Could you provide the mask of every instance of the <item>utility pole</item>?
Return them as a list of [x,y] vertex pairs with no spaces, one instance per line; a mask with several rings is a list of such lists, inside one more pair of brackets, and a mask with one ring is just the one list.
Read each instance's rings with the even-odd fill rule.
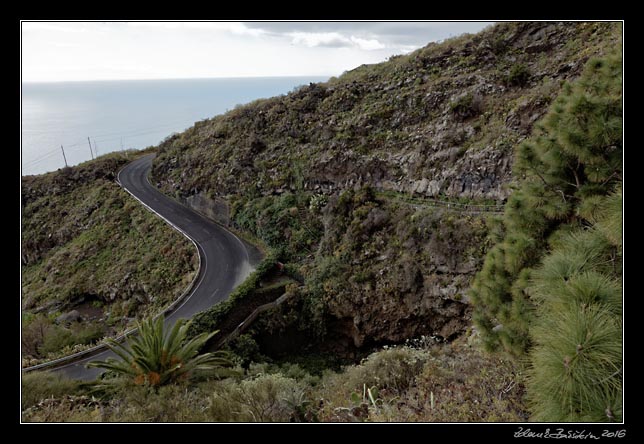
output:
[[94,152],[97,157],[98,155],[98,153],[96,139],[94,142]]
[[64,159],[65,165],[65,167],[68,167],[64,150],[63,145],[61,145],[61,148]]
[[93,161],[94,157],[92,150],[91,142],[89,136],[87,137],[90,150],[90,153]]

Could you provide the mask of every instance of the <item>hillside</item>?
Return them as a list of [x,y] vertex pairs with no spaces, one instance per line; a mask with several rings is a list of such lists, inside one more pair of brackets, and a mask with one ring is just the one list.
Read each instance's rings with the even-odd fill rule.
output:
[[123,331],[134,319],[157,313],[179,296],[191,281],[196,271],[197,256],[191,243],[146,209],[119,187],[115,180],[118,170],[133,158],[132,154],[113,153],[77,166],[38,176],[23,176],[22,181],[22,330],[23,361],[30,364],[67,353],[100,339]]
[[[623,85],[620,23],[502,23],[473,36],[462,36],[377,65],[360,67],[324,84],[304,86],[286,95],[248,104],[166,139],[158,148],[151,179],[167,194],[268,247],[265,259],[228,300],[196,315],[181,331],[188,336],[184,343],[164,349],[161,328],[134,351],[143,360],[130,360],[92,384],[66,380],[60,374],[35,372],[22,376],[23,421],[246,422],[618,422],[623,421]],[[115,328],[158,309],[190,279],[196,257],[186,241],[135,203],[114,182],[114,174],[134,153],[108,155],[77,167],[23,180],[23,344],[42,354],[50,344],[64,344],[68,337],[89,343],[110,325]],[[226,366],[167,376],[190,366],[187,349],[199,360],[193,341],[216,330],[240,332],[219,351]],[[85,322],[67,326],[56,317],[73,306],[84,312]],[[87,318],[90,308],[102,311],[102,325]],[[281,294],[280,303],[265,311],[257,309]],[[249,328],[244,319],[252,312],[258,315]],[[44,326],[51,339],[37,337]],[[212,341],[201,352],[215,349]]]
[[371,344],[396,342],[425,333],[449,339],[463,333],[470,323],[471,307],[467,290],[493,239],[487,237],[496,225],[494,212],[482,212],[479,206],[503,203],[510,194],[514,146],[526,139],[567,80],[577,78],[588,58],[611,49],[622,37],[619,23],[539,23],[501,23],[475,35],[461,36],[376,65],[362,66],[326,83],[306,85],[284,96],[254,102],[200,123],[161,144],[152,171],[153,181],[165,192],[261,238],[304,276],[305,286],[296,290],[299,297],[258,335],[265,350],[294,338],[298,348],[324,337],[325,346],[348,353]]
[[605,23],[503,23],[476,35],[467,35],[439,44],[431,44],[409,55],[397,57],[386,63],[360,67],[326,83],[304,86],[288,95],[255,102],[213,119],[203,121],[162,145],[153,173],[157,181],[171,194],[176,191],[185,196],[208,191],[217,196],[236,195],[256,187],[262,195],[296,188],[300,182],[304,189],[336,190],[369,184],[377,188],[435,196],[439,195],[504,199],[509,193],[503,186],[510,178],[510,157],[514,143],[525,138],[560,89],[562,81],[576,77],[587,59],[618,38],[617,26]]

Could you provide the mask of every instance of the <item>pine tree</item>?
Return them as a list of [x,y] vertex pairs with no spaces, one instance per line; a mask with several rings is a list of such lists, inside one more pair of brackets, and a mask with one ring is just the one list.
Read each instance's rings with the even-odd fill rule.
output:
[[529,354],[531,365],[528,375],[527,389],[534,420],[554,422],[571,421],[621,421],[622,389],[622,296],[621,273],[621,187],[612,196],[595,199],[595,209],[589,219],[593,224],[563,235],[533,274],[533,279],[527,289],[537,306],[535,323],[530,330],[534,346]]
[[518,146],[512,172],[517,180],[516,188],[508,200],[503,219],[506,237],[487,253],[482,269],[476,276],[471,289],[471,295],[474,306],[474,321],[482,334],[486,347],[493,350],[501,347],[516,356],[523,355],[530,345],[530,326],[534,319],[535,305],[527,290],[533,268],[537,266],[550,247],[548,241],[586,223],[582,213],[593,209],[581,207],[586,198],[592,208],[592,198],[606,195],[621,181],[622,137],[622,85],[621,54],[604,58],[589,60],[582,76],[576,82],[567,84],[545,117],[536,126],[534,137]]

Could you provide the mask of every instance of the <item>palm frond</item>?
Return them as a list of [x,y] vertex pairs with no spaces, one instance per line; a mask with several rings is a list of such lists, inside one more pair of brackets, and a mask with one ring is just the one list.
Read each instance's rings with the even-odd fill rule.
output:
[[234,365],[225,352],[199,353],[209,339],[213,337],[217,332],[203,333],[187,340],[188,326],[183,319],[178,321],[166,332],[163,320],[160,316],[157,320],[148,319],[140,323],[136,335],[127,339],[126,344],[122,344],[112,340],[108,342],[108,346],[120,359],[109,358],[104,361],[92,361],[87,366],[102,368],[117,374],[133,378],[135,383],[147,383],[153,386],[163,385],[175,381],[179,378],[185,376],[192,377],[210,375],[215,377],[225,374],[223,370]]

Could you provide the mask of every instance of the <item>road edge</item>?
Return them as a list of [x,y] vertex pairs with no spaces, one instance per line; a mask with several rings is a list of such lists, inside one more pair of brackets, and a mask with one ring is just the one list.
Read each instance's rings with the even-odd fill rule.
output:
[[[161,312],[154,316],[155,321],[159,316],[165,316],[176,310],[179,305],[185,303],[188,299],[190,294],[194,289],[196,283],[201,274],[202,260],[202,254],[201,249],[195,241],[189,235],[156,211],[142,201],[120,183],[120,175],[121,171],[135,161],[141,159],[141,156],[123,166],[118,172],[116,178],[116,183],[125,191],[147,209],[165,222],[189,240],[194,246],[197,251],[198,261],[197,269],[193,279],[180,296]],[[108,349],[107,344],[100,344],[92,348],[50,361],[23,368],[20,370],[25,373],[37,370],[50,369],[62,367],[73,363],[73,362],[104,351]],[[114,339],[115,341],[120,342],[139,329],[134,328],[127,331]],[[155,153],[147,155],[157,155]]]

